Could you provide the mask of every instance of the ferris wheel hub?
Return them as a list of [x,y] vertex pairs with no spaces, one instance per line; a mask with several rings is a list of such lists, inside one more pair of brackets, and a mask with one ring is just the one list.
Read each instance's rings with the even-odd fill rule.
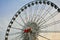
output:
[[24,28],[24,33],[28,33],[31,32],[31,28],[29,27],[25,29]]

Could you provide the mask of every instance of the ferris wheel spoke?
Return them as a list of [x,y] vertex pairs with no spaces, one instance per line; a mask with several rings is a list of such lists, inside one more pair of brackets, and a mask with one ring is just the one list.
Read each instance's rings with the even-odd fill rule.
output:
[[[40,11],[38,4],[36,8],[38,8],[36,10],[36,14],[38,14],[39,10]],[[38,17],[37,18],[38,15],[35,15],[35,17],[33,21],[35,22],[36,21]],[[42,5],[44,7],[40,10],[45,10],[44,9],[42,9],[46,7]],[[41,14],[40,13],[40,15],[41,15]]]
[[[36,10],[35,12],[34,10],[35,14],[38,14],[39,6],[40,5],[37,5]],[[35,22],[37,18],[37,15],[33,15],[36,17],[34,18],[33,16],[34,20],[33,21]]]
[[32,37],[34,40],[40,40],[36,37],[38,36],[33,35],[35,34],[33,32]]
[[31,20],[31,22],[36,20],[37,16],[36,18],[36,14],[33,14]]
[[56,10],[54,13],[49,16],[49,17],[45,19],[47,21],[41,21],[43,22],[39,25],[41,26],[45,23],[47,22],[58,14],[58,12]]
[[32,14],[31,23],[33,21],[35,14]]
[[41,23],[39,21],[42,19],[45,21],[45,19],[41,17],[38,15],[37,14],[38,18],[36,21],[37,22],[39,22],[38,24],[39,24]]
[[[42,18],[45,22],[46,20],[45,19],[41,17],[40,21]],[[40,25],[40,23],[43,21],[41,21],[37,24]]]
[[41,14],[44,12],[45,8],[46,5],[42,5],[40,12],[40,17],[39,15],[36,16],[39,16],[38,20],[35,22],[38,22],[41,18],[42,15]]
[[[33,21],[36,21],[37,22],[40,18],[38,18],[38,20],[37,20],[37,16],[41,17],[39,15],[36,15]],[[43,10],[43,9],[42,9]],[[42,18],[42,17],[41,18]],[[36,21],[37,20],[37,21]]]
[[36,36],[32,36],[36,38],[33,39],[39,40],[40,39]]
[[31,21],[32,13],[33,9],[32,11],[32,7],[30,7],[28,13],[29,13],[28,17],[28,21]]
[[32,7],[30,7],[29,14],[29,18],[28,16],[29,21],[31,21],[32,13]]
[[42,21],[46,21],[44,19],[46,15],[47,17],[47,15],[50,11],[52,8],[50,6],[43,14],[40,19],[41,19],[39,23],[38,24],[42,23]]
[[31,18],[31,22],[34,21],[35,21],[37,11],[39,6],[37,6],[34,11],[34,15],[33,13],[31,17],[33,18]]
[[[31,23],[33,21],[36,14],[34,14],[36,13],[32,14]],[[35,12],[35,11],[34,10],[34,12]]]
[[31,16],[31,12],[29,16],[28,17],[29,22],[31,18],[30,19]]
[[33,20],[35,23],[35,21],[37,17],[35,16]]
[[30,20],[33,21],[34,21],[34,23],[37,18],[37,15],[33,15],[32,19]]
[[15,40],[20,39],[24,36],[20,34],[20,35],[17,36],[13,39]]
[[44,11],[46,5],[42,5],[41,7],[40,14]]
[[60,31],[42,31],[41,29],[40,33],[60,33]]
[[14,33],[9,34],[9,36],[15,35],[18,34],[17,35],[21,33],[22,32],[17,32],[15,33]]
[[56,21],[55,21],[51,23],[44,25],[41,27],[39,28],[43,29],[47,27],[49,27],[60,23],[60,20]]
[[25,22],[28,22],[28,18],[26,16],[25,18]]
[[45,39],[50,40],[50,39],[41,35],[37,35]]
[[27,12],[25,10],[24,16],[25,14],[25,20],[27,23],[28,19]]
[[34,37],[34,40],[39,40],[36,36],[32,36]]
[[[40,11],[39,8],[38,9],[39,6],[35,8],[37,9],[35,9],[36,11],[34,11],[35,14],[39,11],[41,12],[39,12],[40,14],[41,16],[41,14],[44,10],[46,5],[42,5],[41,8],[41,9]],[[34,15],[33,14],[33,18],[30,20],[34,19],[33,22],[34,21],[35,21],[37,17],[39,15]],[[34,17],[35,16],[37,16],[35,18]]]
[[21,18],[21,14],[20,17],[24,24],[26,25],[26,24],[22,17]]
[[11,28],[23,31],[23,29],[12,27]]
[[22,35],[17,35],[19,36],[14,37],[12,40],[16,40]]
[[19,24],[20,26],[25,27],[23,25],[19,23],[15,20],[15,22]]
[[21,35],[19,40],[22,40],[20,39],[24,37],[24,33],[22,33],[22,37]]
[[39,17],[36,21],[37,24],[40,19]]

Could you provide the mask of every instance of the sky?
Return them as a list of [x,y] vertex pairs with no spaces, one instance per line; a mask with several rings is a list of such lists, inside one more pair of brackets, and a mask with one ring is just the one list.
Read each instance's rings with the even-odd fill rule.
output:
[[[29,2],[34,1],[32,0],[0,0],[0,40],[4,40],[4,36],[8,25],[11,19],[18,10],[24,5]],[[60,0],[48,0],[51,1],[57,5],[59,8],[60,6]]]

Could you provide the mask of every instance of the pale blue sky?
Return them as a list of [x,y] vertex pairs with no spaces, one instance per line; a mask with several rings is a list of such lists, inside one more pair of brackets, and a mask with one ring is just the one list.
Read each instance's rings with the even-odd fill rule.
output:
[[[0,0],[0,17],[8,17],[14,15],[14,14],[19,8],[25,4],[30,1],[32,0]],[[23,4],[23,5],[22,5],[22,4]]]
[[[0,31],[0,40],[4,40],[4,35],[6,31],[5,31],[7,27],[9,22],[14,15],[22,6],[31,1],[33,0],[0,0],[0,28],[1,26]],[[51,1],[58,5],[60,8],[60,0],[49,0]]]

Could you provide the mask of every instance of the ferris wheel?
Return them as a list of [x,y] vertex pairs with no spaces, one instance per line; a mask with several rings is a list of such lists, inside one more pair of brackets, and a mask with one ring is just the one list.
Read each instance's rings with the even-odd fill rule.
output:
[[[59,28],[60,24],[60,15],[59,17],[60,13],[60,9],[57,5],[50,1],[46,0],[34,0],[36,1],[32,1],[26,4],[15,13],[17,14],[14,15],[7,28],[5,36],[5,40],[52,40],[52,35],[49,34],[56,33],[60,33],[60,26]],[[55,40],[59,40],[58,37],[57,39],[53,39]]]

